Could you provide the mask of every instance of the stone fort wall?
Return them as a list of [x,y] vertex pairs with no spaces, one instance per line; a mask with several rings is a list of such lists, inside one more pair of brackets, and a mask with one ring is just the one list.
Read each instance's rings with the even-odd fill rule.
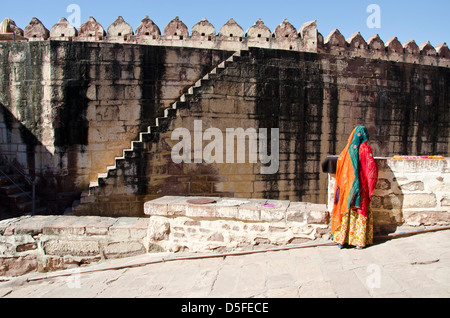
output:
[[45,41],[50,40],[107,43],[135,44],[202,48],[234,51],[245,50],[252,47],[310,52],[329,52],[333,54],[348,57],[359,57],[436,66],[450,67],[450,51],[446,43],[442,43],[434,47],[427,41],[418,45],[413,39],[401,44],[396,36],[384,42],[377,34],[372,36],[366,41],[359,32],[354,33],[347,39],[336,29],[332,31],[325,37],[318,31],[316,21],[305,22],[298,30],[286,19],[281,22],[273,32],[260,19],[246,31],[232,18],[218,30],[205,18],[193,26],[189,32],[188,28],[177,16],[165,26],[163,31],[147,16],[142,20],[140,25],[135,30],[120,16],[106,29],[91,16],[78,30],[70,24],[66,19],[62,18],[49,31],[38,18],[34,17],[23,30],[9,19],[8,32],[12,32],[22,37],[28,41]]
[[[52,213],[61,213],[78,198],[72,213],[111,216],[143,216],[143,202],[166,195],[225,196],[247,198],[263,198],[324,203],[327,199],[327,175],[320,172],[320,164],[328,155],[340,153],[354,127],[361,124],[368,127],[375,155],[386,157],[400,154],[449,156],[449,47],[444,44],[434,48],[428,43],[418,46],[412,40],[402,45],[395,38],[384,43],[377,35],[366,41],[357,33],[346,41],[337,29],[324,39],[313,22],[304,24],[298,31],[286,20],[272,33],[260,20],[245,33],[233,20],[224,25],[219,33],[204,19],[190,33],[178,18],[170,22],[163,33],[147,17],[134,32],[121,17],[106,31],[91,17],[78,31],[63,19],[49,31],[36,19],[22,32],[29,42],[0,43],[0,104],[0,149],[3,156],[22,165],[39,183],[38,190]],[[169,154],[176,142],[170,139],[172,132],[180,127],[193,131],[194,120],[202,120],[204,129],[214,127],[224,131],[228,128],[280,128],[280,153],[279,172],[273,175],[261,175],[261,163],[226,164],[187,163],[175,164]]]

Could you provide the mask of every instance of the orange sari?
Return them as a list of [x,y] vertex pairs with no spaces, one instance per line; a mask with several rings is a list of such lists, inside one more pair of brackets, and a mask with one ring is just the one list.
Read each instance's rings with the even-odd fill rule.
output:
[[[355,235],[359,237],[365,237],[366,232],[373,233],[373,228],[364,228],[367,226],[373,226],[370,204],[371,197],[378,181],[378,168],[373,156],[371,148],[368,144],[369,135],[366,128],[362,126],[357,126],[349,137],[346,147],[340,155],[337,164],[335,192],[335,197],[332,214],[331,227],[331,232],[335,241],[342,245],[345,242],[351,244],[351,234]],[[367,240],[357,240],[357,246],[365,245],[365,242],[372,243],[370,238]],[[349,222],[354,219],[357,224],[342,224],[344,221]],[[346,233],[357,228],[358,233]],[[368,216],[370,219],[368,223]]]

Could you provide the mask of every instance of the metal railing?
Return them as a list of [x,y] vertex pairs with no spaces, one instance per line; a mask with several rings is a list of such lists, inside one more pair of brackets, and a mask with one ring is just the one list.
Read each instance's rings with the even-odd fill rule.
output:
[[36,182],[27,176],[26,176],[24,172],[23,172],[17,167],[15,165],[8,162],[4,162],[3,165],[7,166],[15,170],[15,172],[19,173],[23,178],[32,188],[32,192],[31,197],[28,193],[28,192],[21,188],[15,181],[11,179],[7,173],[5,173],[0,167],[0,173],[4,176],[14,185],[27,196],[32,200],[32,212],[31,212],[33,216],[35,215],[36,207]]

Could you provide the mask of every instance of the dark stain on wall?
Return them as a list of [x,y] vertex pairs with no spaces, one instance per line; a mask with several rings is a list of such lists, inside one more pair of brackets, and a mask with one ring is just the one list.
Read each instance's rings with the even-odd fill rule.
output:
[[55,57],[55,62],[61,62],[64,56],[58,56],[61,49],[66,53],[64,64],[55,63],[54,67],[62,69],[62,76],[65,80],[61,82],[62,99],[54,104],[56,115],[53,123],[55,134],[55,146],[60,147],[68,147],[72,145],[88,145],[89,122],[86,118],[86,113],[89,101],[86,95],[87,90],[89,86],[89,79],[86,78],[86,64],[90,58],[90,50],[85,47],[85,43],[76,45],[71,42],[51,42],[52,53]]
[[295,52],[258,49],[250,49],[251,54],[257,62],[255,66],[259,75],[257,79],[257,96],[255,114],[261,128],[280,128],[280,170],[275,175],[263,175],[262,178],[267,186],[264,192],[264,197],[275,199],[291,199],[301,200],[304,195],[311,190],[309,185],[317,184],[320,176],[316,173],[312,163],[320,162],[321,150],[321,138],[322,114],[324,110],[323,99],[323,86],[320,73],[320,66],[316,57],[312,54]]

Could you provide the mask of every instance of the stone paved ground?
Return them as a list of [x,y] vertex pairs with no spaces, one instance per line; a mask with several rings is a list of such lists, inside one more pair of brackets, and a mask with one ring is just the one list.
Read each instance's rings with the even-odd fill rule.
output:
[[[33,274],[0,283],[0,297],[28,298],[43,297],[47,298],[86,297],[114,298],[119,297],[132,298],[136,297],[167,298],[245,298],[249,297],[266,298],[330,297],[334,298],[361,297],[405,298],[416,297],[429,297],[448,298],[450,294],[450,230],[446,230],[392,239],[362,250],[348,248],[340,250],[335,246],[323,246],[244,255],[202,259],[170,261],[138,267],[109,270],[87,273],[78,272],[74,275],[27,282],[26,279],[33,279],[44,274]],[[83,271],[165,258],[178,257],[180,255],[156,254],[127,259],[118,260],[82,269]],[[69,273],[65,271],[47,275]]]

